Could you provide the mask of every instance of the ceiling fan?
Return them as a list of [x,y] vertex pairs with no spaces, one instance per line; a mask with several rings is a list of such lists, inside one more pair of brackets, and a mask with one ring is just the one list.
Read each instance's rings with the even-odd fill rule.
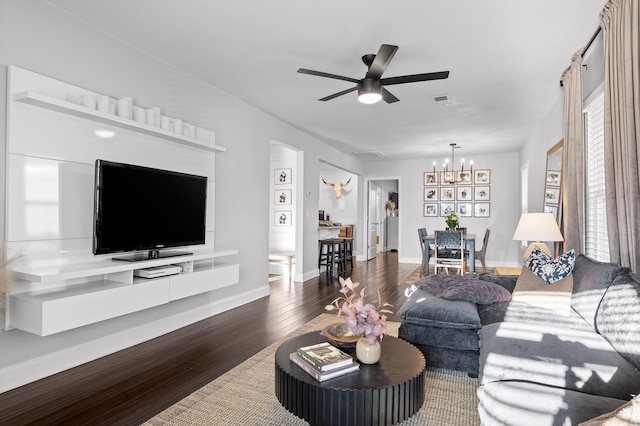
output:
[[377,54],[367,54],[362,57],[362,61],[367,65],[368,70],[364,78],[358,79],[317,71],[301,68],[296,72],[300,73],[335,79],[356,83],[354,87],[328,96],[318,100],[327,101],[354,91],[358,90],[358,100],[363,103],[375,103],[382,99],[388,103],[393,103],[400,100],[389,92],[384,86],[432,80],[444,79],[448,78],[449,71],[436,72],[401,76],[385,78],[381,78],[384,72],[398,49],[398,46],[392,45],[382,44]]

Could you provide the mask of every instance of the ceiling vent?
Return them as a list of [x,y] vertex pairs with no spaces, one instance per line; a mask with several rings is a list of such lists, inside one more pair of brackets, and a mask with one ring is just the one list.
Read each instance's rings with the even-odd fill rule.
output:
[[442,104],[445,105],[450,104],[450,100],[448,96],[446,95],[437,95],[439,96],[434,96],[433,99],[434,103],[438,104]]
[[352,154],[357,157],[363,159],[367,160],[376,159],[386,158],[386,156],[384,153],[377,151],[365,151],[363,152],[353,152]]

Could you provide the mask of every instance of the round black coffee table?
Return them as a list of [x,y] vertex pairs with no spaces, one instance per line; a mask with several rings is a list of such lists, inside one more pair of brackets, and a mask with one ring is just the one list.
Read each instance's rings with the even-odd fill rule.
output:
[[385,336],[382,342],[382,355],[379,363],[371,365],[361,364],[359,371],[321,382],[316,380],[289,359],[290,354],[300,347],[327,341],[320,331],[314,331],[288,340],[277,349],[275,357],[275,393],[281,404],[290,412],[314,425],[391,425],[406,420],[418,411],[423,404],[425,395],[425,358],[419,350],[406,341],[393,337]]

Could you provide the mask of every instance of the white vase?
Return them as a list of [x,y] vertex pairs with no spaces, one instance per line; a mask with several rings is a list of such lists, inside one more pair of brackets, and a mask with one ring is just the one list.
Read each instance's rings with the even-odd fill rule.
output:
[[356,344],[356,356],[359,361],[364,364],[373,364],[377,363],[380,359],[381,355],[381,347],[380,343],[377,338],[372,345],[367,338],[361,337]]

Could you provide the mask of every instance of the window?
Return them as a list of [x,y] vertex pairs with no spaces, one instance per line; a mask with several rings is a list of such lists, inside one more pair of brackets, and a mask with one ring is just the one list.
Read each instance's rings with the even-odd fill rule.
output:
[[599,90],[587,100],[584,114],[585,134],[585,255],[600,261],[609,262],[610,258],[606,216],[604,157],[604,92]]
[[[520,170],[521,176],[521,213],[528,213],[528,189],[529,165],[528,161],[524,164],[523,164]],[[526,249],[529,243],[528,241],[521,241],[521,247]]]

